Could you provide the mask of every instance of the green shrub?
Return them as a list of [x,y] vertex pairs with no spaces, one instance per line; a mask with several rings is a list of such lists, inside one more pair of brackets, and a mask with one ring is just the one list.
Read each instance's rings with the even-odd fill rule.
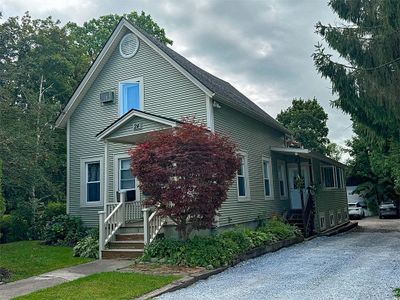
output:
[[294,237],[300,233],[296,228],[282,222],[282,221],[274,219],[267,222],[263,227],[258,230],[254,230],[239,228],[221,233],[223,234],[208,236],[196,236],[184,242],[165,239],[158,239],[145,248],[144,254],[141,260],[150,261],[154,258],[161,262],[180,265],[210,267],[216,268],[232,263],[239,255],[247,252],[252,249],[263,246],[275,243],[280,240]]
[[53,218],[53,220],[47,223],[45,230],[44,236],[46,244],[53,245],[75,246],[79,240],[86,236],[87,230],[84,226],[80,218],[76,217],[72,217],[67,215],[61,215]]
[[227,231],[221,234],[221,238],[225,240],[230,240],[235,244],[235,248],[237,248],[237,253],[244,252],[254,247],[253,242],[244,229],[236,228],[238,229]]
[[87,235],[87,236],[81,239],[76,245],[73,249],[74,256],[88,258],[98,258],[99,256],[99,240],[90,235]]
[[259,231],[271,234],[277,237],[279,239],[277,240],[282,240],[290,238],[301,235],[301,232],[295,227],[285,223],[279,220],[271,220],[267,222],[267,223],[264,227],[260,228],[259,227]]
[[44,218],[47,222],[50,221],[55,217],[61,215],[65,215],[66,213],[66,206],[65,202],[60,202],[50,201],[46,206],[44,210]]
[[7,237],[10,230],[11,224],[11,215],[7,214],[4,214],[4,215],[0,217],[0,229],[1,237],[0,242],[3,243],[7,242]]

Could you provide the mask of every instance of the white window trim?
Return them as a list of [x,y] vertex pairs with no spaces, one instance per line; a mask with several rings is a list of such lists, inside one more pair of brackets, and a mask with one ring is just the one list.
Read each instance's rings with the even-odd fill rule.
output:
[[[321,174],[321,178],[322,188],[324,190],[329,190],[338,189],[337,184],[336,167],[332,165],[321,165],[320,170]],[[333,171],[333,176],[334,186],[332,187],[326,187],[325,184],[325,178],[323,170],[325,168],[331,168]]]
[[[129,191],[129,189],[124,189],[120,190],[120,169],[119,171],[120,164],[120,160],[123,159],[130,159],[129,155],[125,153],[121,153],[119,154],[115,154],[114,157],[113,161],[114,169],[114,198],[115,196],[117,191]],[[141,200],[141,194],[138,186],[139,184],[137,178],[135,178],[135,182],[136,200],[137,201]]]
[[[322,189],[325,190],[332,190],[337,189],[341,190],[345,189],[346,186],[344,180],[344,172],[343,168],[339,168],[335,166],[333,165],[321,165],[320,167],[321,177]],[[325,187],[325,183],[323,169],[328,167],[333,169],[333,173],[334,187]],[[339,183],[337,179],[337,170],[339,169],[339,174],[342,186],[339,186]]]
[[330,211],[329,214],[329,221],[330,227],[336,226],[335,225],[335,218],[334,211]]
[[[80,188],[80,207],[98,207],[103,206],[104,200],[104,192],[103,188],[104,182],[104,156],[97,156],[95,157],[82,158],[80,161],[80,179],[81,183]],[[87,202],[87,184],[86,180],[87,176],[87,163],[100,162],[100,201],[92,202]]]
[[238,201],[249,201],[250,199],[250,186],[249,181],[248,162],[248,155],[246,152],[240,151],[237,153],[244,158],[244,167],[245,185],[245,189],[246,195],[244,196],[240,196],[239,193],[239,186],[238,173],[236,176],[236,185],[237,191]]
[[[271,158],[263,156],[262,159],[262,171],[263,185],[264,195],[265,199],[269,199],[268,200],[273,198],[273,184],[272,167]],[[268,162],[268,169],[267,171],[269,178],[267,178],[269,180],[269,184],[270,194],[269,196],[266,195],[265,184],[265,179],[267,179],[264,176],[265,171],[264,168],[264,162]]]
[[136,77],[138,78],[134,78],[122,81],[119,82],[118,95],[118,102],[119,112],[119,116],[122,116],[122,109],[123,105],[122,98],[122,85],[128,83],[139,83],[139,89],[140,105],[139,110],[145,111],[144,110],[144,92],[143,77]]
[[[288,191],[287,172],[287,167],[285,161],[279,160],[277,161],[278,173],[279,191],[279,193],[280,199],[285,200],[289,199],[288,198]],[[281,172],[283,169],[283,175],[282,173],[283,178],[284,190],[284,195],[281,195],[280,190],[280,185],[279,172],[279,168]],[[284,168],[281,168],[282,167]]]
[[[325,213],[320,213],[319,216],[319,224],[320,230],[325,230],[326,228],[326,220]],[[323,224],[324,226],[321,225],[321,219],[325,220],[324,221]]]

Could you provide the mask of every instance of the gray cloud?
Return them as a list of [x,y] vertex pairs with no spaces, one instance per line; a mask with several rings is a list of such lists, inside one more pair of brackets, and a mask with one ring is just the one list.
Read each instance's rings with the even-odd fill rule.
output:
[[338,110],[331,107],[329,102],[335,98],[331,93],[329,81],[323,80],[316,71],[311,56],[319,38],[314,32],[314,26],[319,20],[325,23],[333,23],[337,20],[324,1],[316,0],[295,1],[291,0],[243,1],[226,0],[218,1],[209,0],[195,1],[166,0],[160,1],[141,1],[71,0],[67,4],[49,0],[32,0],[28,2],[21,0],[2,0],[0,7],[6,17],[21,14],[28,9],[34,17],[44,17],[48,15],[60,18],[62,22],[73,21],[81,23],[87,19],[110,13],[125,13],[134,10],[149,13],[175,42],[173,48],[206,70],[230,82],[274,117],[283,109],[289,106],[292,98],[296,97],[309,98],[316,97],[329,115],[330,140],[341,144],[352,135],[350,118]]

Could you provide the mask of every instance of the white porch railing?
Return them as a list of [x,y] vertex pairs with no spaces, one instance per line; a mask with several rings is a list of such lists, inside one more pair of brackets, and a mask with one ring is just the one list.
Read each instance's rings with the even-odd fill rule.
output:
[[145,208],[143,205],[143,201],[138,201],[126,202],[126,192],[120,192],[120,202],[106,203],[105,210],[99,212],[99,256],[101,259],[102,252],[105,248],[106,244],[110,242],[121,226],[130,221],[143,219],[144,237],[144,243],[147,244],[151,243],[159,232],[166,221],[166,219],[159,216],[154,208]]
[[166,222],[166,218],[162,217],[158,215],[157,209],[154,209],[154,207],[148,207],[150,208],[145,208],[143,209],[144,231],[144,244],[147,245],[151,243],[160,231],[163,226]]
[[135,220],[139,220],[143,219],[143,200],[138,201],[126,202],[125,203],[125,219],[126,221]]
[[[105,246],[112,238],[116,233],[121,226],[125,223],[125,194],[123,197],[121,194],[121,199],[119,203],[114,203],[106,204],[106,211],[101,211],[99,213],[99,258],[103,257],[102,256],[102,250],[104,250]],[[106,212],[108,213],[111,209],[111,212],[106,215]]]

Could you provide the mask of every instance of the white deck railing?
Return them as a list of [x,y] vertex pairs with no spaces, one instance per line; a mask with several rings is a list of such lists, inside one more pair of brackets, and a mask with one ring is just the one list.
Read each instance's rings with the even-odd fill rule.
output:
[[159,216],[157,211],[158,210],[153,207],[143,208],[144,231],[144,241],[145,245],[147,245],[151,243],[160,231],[165,223],[166,223],[166,218]]
[[126,222],[133,220],[139,220],[143,219],[143,200],[138,201],[126,202],[125,203],[125,218]]
[[152,208],[145,208],[143,202],[144,201],[138,201],[126,202],[126,192],[120,192],[120,202],[106,203],[104,211],[99,211],[99,256],[101,259],[102,252],[105,248],[106,244],[111,241],[121,226],[130,221],[139,220],[143,219],[144,233],[144,243],[147,244],[151,243],[159,232],[166,221],[166,219],[159,216],[156,209]]

